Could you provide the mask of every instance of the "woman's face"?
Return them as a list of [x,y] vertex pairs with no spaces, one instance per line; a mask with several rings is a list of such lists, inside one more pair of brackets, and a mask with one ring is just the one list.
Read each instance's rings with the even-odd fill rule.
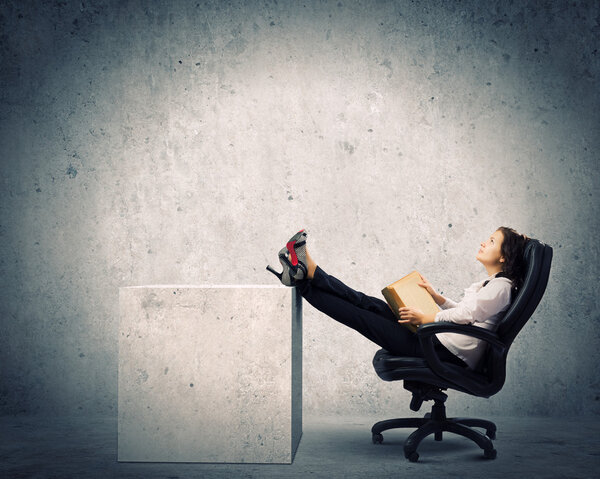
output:
[[481,247],[477,254],[476,259],[486,266],[502,266],[504,259],[501,253],[501,247],[504,236],[500,230],[496,230],[485,242],[481,242]]

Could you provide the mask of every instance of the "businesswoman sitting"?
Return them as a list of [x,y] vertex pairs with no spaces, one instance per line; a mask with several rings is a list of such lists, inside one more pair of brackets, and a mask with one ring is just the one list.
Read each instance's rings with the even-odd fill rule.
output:
[[[434,314],[424,314],[421,310],[409,307],[401,307],[399,321],[386,301],[370,296],[351,288],[335,277],[325,272],[311,257],[306,247],[307,234],[303,229],[295,234],[279,252],[279,260],[284,270],[279,274],[268,264],[267,269],[277,276],[285,286],[295,286],[303,297],[313,306],[337,321],[355,330],[394,355],[414,357],[425,357],[417,336],[400,323],[418,325],[440,321],[449,321],[464,324],[469,324],[493,330],[510,305],[514,292],[523,285],[523,251],[528,238],[507,227],[500,227],[482,244],[475,258],[486,268],[488,276],[464,289],[464,296],[460,302],[456,302],[437,293],[428,280],[421,276],[422,282],[418,284],[427,290],[442,310]],[[475,338],[455,333],[438,333],[434,339],[436,351],[441,360],[451,362],[474,370],[484,350],[486,343]]]

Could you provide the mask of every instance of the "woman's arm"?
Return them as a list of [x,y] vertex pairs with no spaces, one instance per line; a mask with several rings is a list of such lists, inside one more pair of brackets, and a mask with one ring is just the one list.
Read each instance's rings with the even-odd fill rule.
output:
[[436,301],[436,302],[441,308],[445,310],[446,309],[455,308],[460,304],[448,298],[441,297],[442,302],[441,303]]
[[492,282],[486,287],[480,289],[476,292],[467,291],[462,301],[455,307],[440,311],[435,316],[434,321],[449,321],[461,324],[471,324],[477,322],[483,322],[488,318],[507,308],[510,303],[510,283],[497,280]]
[[[409,323],[415,325],[417,325],[430,323],[441,320],[436,316],[442,313],[442,311],[426,314],[422,311],[420,309],[408,307],[400,307],[399,311],[401,319],[397,321],[400,323]],[[450,299],[444,297],[436,292],[429,282],[421,275],[421,281],[419,285],[427,290],[435,301],[443,310],[445,309],[456,308],[459,304]]]
[[430,294],[438,306],[439,306],[443,309],[446,309],[456,307],[457,303],[449,299],[448,299],[437,293],[430,283],[421,274],[420,276],[422,281],[418,284],[427,290]]

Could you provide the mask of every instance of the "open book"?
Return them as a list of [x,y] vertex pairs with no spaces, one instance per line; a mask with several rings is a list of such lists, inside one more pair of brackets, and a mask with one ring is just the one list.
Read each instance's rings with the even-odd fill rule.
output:
[[[404,306],[417,308],[427,314],[440,312],[441,308],[437,304],[429,293],[426,288],[419,286],[418,282],[421,282],[421,277],[419,272],[415,270],[407,275],[386,287],[381,291],[385,299],[392,310],[399,320],[403,319],[400,315],[399,308]],[[413,332],[417,332],[417,326],[407,323],[398,323],[407,327]]]

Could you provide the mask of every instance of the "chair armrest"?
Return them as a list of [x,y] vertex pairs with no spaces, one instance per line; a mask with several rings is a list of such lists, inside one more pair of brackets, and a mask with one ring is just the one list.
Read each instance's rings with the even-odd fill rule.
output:
[[500,340],[496,333],[476,326],[459,324],[451,322],[443,322],[428,323],[420,326],[416,332],[427,362],[431,369],[439,376],[460,386],[469,390],[472,390],[478,386],[470,379],[464,375],[464,369],[453,364],[443,363],[439,358],[435,349],[433,341],[434,334],[438,333],[447,332],[467,335],[473,337],[484,340],[500,353],[506,349],[506,345]]
[[422,324],[417,330],[417,334],[421,342],[421,338],[429,338],[435,334],[447,332],[462,334],[484,340],[493,347],[500,350],[506,349],[506,345],[501,341],[495,332],[476,326],[459,324],[445,321]]

